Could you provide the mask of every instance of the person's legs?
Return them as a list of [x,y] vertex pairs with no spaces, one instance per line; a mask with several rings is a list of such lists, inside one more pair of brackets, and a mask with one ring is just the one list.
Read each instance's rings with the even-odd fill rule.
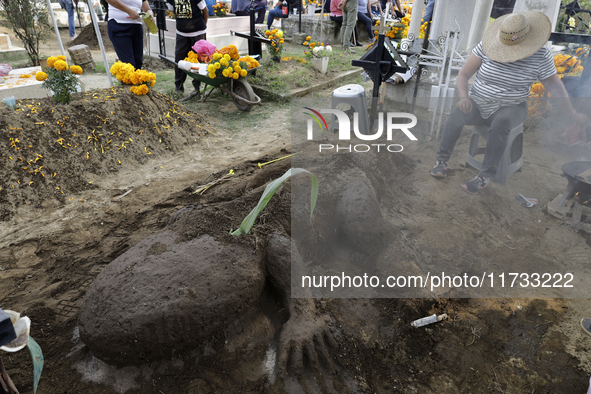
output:
[[343,9],[343,22],[341,30],[341,40],[343,48],[350,48],[350,38],[353,31],[356,23],[357,9],[358,2],[353,0],[348,0]]
[[456,107],[449,116],[443,127],[441,140],[435,160],[447,163],[451,156],[456,143],[461,134],[463,127],[467,125],[481,124],[485,123],[480,114],[480,110],[474,102],[472,102],[472,110],[467,114],[465,114]]
[[[202,40],[206,40],[206,34],[204,34],[194,37],[191,38],[191,48],[194,46],[197,41]],[[199,92],[200,88],[200,81],[196,79],[193,78],[192,80],[192,84],[195,89],[195,91]],[[188,49],[187,52],[188,54]]]
[[431,21],[433,13],[434,6],[435,0],[429,0],[426,6],[422,21],[422,23],[428,22]]
[[516,106],[512,106],[502,107],[489,117],[490,128],[483,160],[482,169],[479,173],[480,176],[487,179],[492,178],[496,175],[497,168],[507,144],[507,138],[511,130],[523,122],[527,116],[527,103],[524,102]]
[[261,7],[257,9],[255,9],[255,12],[257,15],[255,22],[257,24],[262,24],[264,21],[265,16],[266,12],[266,7]]
[[[113,19],[108,21],[108,34],[119,60],[125,63],[130,63],[136,68],[141,68],[143,55],[143,36],[142,25],[138,24],[119,24]],[[139,56],[135,53],[139,51]],[[139,33],[139,41],[137,36]],[[139,65],[138,62],[138,56],[139,58]]]
[[[192,37],[187,37],[181,36],[177,34],[175,42],[175,62],[177,63],[181,60],[185,59],[190,51],[193,44]],[[184,83],[186,79],[187,75],[185,72],[177,67],[175,67],[175,91],[184,91]]]
[[282,15],[281,8],[277,7],[275,8],[270,10],[268,14],[267,25],[267,27],[270,31],[273,22],[275,18],[281,18]]
[[68,16],[69,37],[72,38],[76,36],[75,29],[74,4],[73,6],[72,0],[65,0],[66,12],[67,10]]
[[[357,16],[358,20],[365,25],[368,36],[369,41],[371,42],[373,37],[372,25],[372,21],[370,17],[366,14],[359,12],[358,11]],[[359,41],[359,37],[357,37],[357,41]]]

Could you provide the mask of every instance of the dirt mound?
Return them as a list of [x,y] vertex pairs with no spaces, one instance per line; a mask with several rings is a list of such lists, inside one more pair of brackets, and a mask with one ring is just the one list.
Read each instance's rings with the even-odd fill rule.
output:
[[[88,46],[90,50],[100,50],[100,48],[94,28],[93,24],[89,24],[83,28],[75,40],[71,41],[71,46],[82,44],[84,44]],[[107,22],[99,22],[98,24],[104,47],[106,51],[114,51],[114,48],[109,37],[108,33],[108,29]]]
[[2,121],[0,128],[0,163],[6,174],[0,181],[0,222],[10,219],[19,205],[29,205],[45,207],[64,202],[73,193],[95,187],[86,174],[102,175],[118,171],[123,166],[132,166],[171,151],[175,151],[184,145],[194,143],[207,133],[202,118],[160,94],[138,96],[130,92],[128,86],[75,94],[73,102],[68,105],[58,105],[50,98],[17,101],[17,110],[13,112],[5,107],[0,110]]

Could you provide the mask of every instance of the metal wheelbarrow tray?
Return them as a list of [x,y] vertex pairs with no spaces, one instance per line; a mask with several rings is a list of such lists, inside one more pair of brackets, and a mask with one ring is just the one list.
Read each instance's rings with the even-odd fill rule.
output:
[[[178,101],[187,101],[198,95],[201,95],[200,101],[204,101],[208,98],[212,91],[218,88],[223,92],[232,96],[234,102],[237,108],[242,111],[249,111],[253,106],[261,103],[260,97],[255,94],[250,84],[244,79],[235,79],[227,77],[223,77],[209,78],[209,76],[181,69],[190,77],[204,84],[205,85],[202,91],[196,91],[189,96]],[[159,57],[177,67],[177,63],[161,55]],[[250,73],[259,67],[247,70],[247,73]],[[208,85],[212,88],[207,89]]]

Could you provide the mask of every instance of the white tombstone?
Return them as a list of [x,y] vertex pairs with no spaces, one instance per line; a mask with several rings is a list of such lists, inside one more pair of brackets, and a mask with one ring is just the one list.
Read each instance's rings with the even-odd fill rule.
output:
[[489,0],[473,1],[469,2],[464,0],[439,0],[435,2],[435,8],[430,36],[432,40],[437,40],[440,36],[444,36],[446,31],[456,31],[459,27],[460,35],[460,40],[458,49],[461,51],[470,49],[478,43],[487,27],[494,0]]
[[559,0],[516,0],[515,6],[513,12],[539,11],[547,15],[552,23],[552,31],[556,30],[555,29],[560,9],[561,1]]

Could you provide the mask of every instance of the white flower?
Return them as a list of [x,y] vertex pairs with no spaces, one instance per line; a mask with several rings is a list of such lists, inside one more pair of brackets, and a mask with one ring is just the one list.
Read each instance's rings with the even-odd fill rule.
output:
[[312,50],[315,55],[317,55],[319,51],[323,49],[324,48],[319,46],[314,48],[312,49],[314,50]]
[[10,319],[17,337],[16,339],[9,343],[5,345],[0,347],[0,349],[9,352],[16,352],[24,348],[27,344],[29,339],[30,327],[31,323],[29,317],[23,317],[21,318],[19,313],[9,310],[3,310],[8,315]]
[[332,47],[329,45],[327,45],[325,49],[328,53],[332,53]]

